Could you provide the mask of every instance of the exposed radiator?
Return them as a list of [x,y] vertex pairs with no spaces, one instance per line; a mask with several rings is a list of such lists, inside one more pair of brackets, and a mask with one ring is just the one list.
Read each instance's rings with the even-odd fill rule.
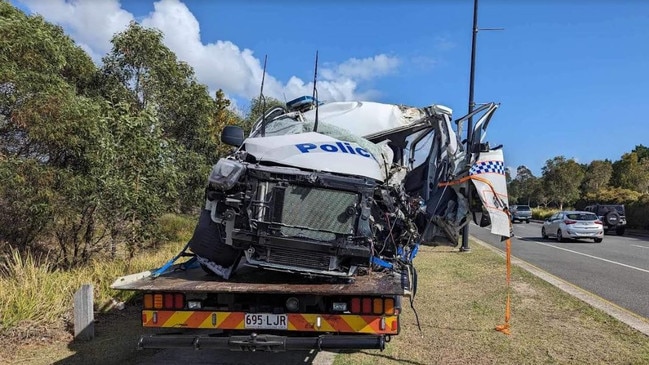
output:
[[344,191],[293,185],[285,187],[274,187],[273,191],[275,204],[273,222],[282,224],[280,231],[284,236],[303,237],[324,241],[330,241],[335,239],[335,234],[354,234],[355,224],[359,197],[357,193]]

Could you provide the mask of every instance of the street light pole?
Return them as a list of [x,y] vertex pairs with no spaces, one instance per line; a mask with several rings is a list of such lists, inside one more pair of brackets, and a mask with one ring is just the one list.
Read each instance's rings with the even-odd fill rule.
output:
[[[475,107],[474,96],[475,60],[476,54],[476,44],[478,29],[478,0],[474,0],[473,19],[472,42],[470,69],[469,94],[468,111],[469,115]],[[470,251],[468,236],[469,238],[469,222],[467,222],[462,231],[462,244],[460,248],[461,253]],[[467,142],[470,142],[473,130],[473,118],[469,116],[467,124]],[[471,181],[467,181],[466,190],[467,198],[470,204],[471,198],[471,191],[470,187]],[[466,153],[471,153],[473,152],[467,149]],[[470,148],[472,147],[467,143],[467,147]]]

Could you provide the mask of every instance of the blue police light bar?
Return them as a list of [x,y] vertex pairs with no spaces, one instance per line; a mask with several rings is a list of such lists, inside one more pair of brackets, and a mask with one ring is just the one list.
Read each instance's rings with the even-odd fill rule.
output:
[[315,99],[311,96],[303,96],[298,98],[297,98],[286,103],[287,109],[290,111],[298,111],[303,112],[310,109],[312,107],[317,103],[322,104]]

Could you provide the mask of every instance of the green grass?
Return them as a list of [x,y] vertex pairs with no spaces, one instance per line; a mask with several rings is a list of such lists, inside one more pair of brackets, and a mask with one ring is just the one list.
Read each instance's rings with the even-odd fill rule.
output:
[[414,302],[422,330],[418,330],[413,312],[406,303],[401,319],[401,333],[394,337],[383,352],[367,350],[337,355],[336,364],[454,364],[649,364],[649,337],[555,288],[549,284],[516,267],[512,271],[511,294],[511,335],[495,331],[496,326],[503,323],[507,290],[505,282],[505,265],[503,259],[478,244],[473,244],[471,253],[462,253],[446,248],[426,248],[421,251],[415,262],[419,275],[419,288]]
[[11,250],[10,255],[0,265],[0,328],[0,334],[13,329],[28,329],[56,324],[69,319],[72,307],[74,293],[84,284],[93,284],[96,308],[100,309],[113,298],[120,300],[128,300],[130,293],[111,290],[109,286],[119,276],[142,271],[159,266],[178,252],[190,236],[195,223],[194,219],[169,215],[161,217],[161,229],[174,241],[160,245],[156,249],[143,252],[131,259],[121,259],[111,260],[104,258],[93,261],[90,265],[68,271],[55,270],[44,260],[40,263],[29,253],[22,255],[16,250]]

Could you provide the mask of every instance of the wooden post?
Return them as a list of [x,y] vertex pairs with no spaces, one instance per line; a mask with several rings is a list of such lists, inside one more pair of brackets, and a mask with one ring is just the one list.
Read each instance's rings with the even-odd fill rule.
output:
[[84,284],[74,295],[74,336],[76,340],[90,340],[94,338],[94,316],[93,293],[93,286],[90,284]]

